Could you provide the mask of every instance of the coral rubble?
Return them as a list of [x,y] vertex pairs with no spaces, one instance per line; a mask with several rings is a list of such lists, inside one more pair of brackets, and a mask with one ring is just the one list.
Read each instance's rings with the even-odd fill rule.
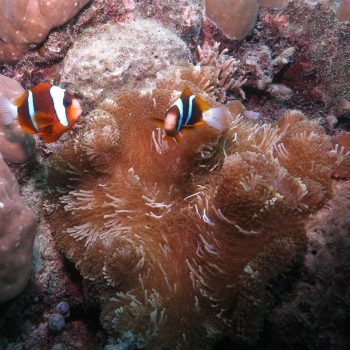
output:
[[[181,146],[163,141],[163,132],[152,124],[150,117],[161,117],[186,86],[213,106],[218,104],[209,93],[216,83],[217,73],[214,68],[187,65],[159,77],[156,89],[122,92],[102,102],[79,133],[77,140],[67,141],[52,161],[50,175],[52,191],[49,197],[54,210],[48,211],[58,245],[67,257],[72,260],[89,283],[93,298],[97,297],[102,308],[101,321],[106,329],[123,343],[126,339],[136,346],[152,349],[185,348],[209,348],[211,343],[225,336],[254,340],[258,335],[265,306],[265,288],[269,280],[291,264],[296,254],[306,246],[305,222],[309,215],[322,208],[332,195],[332,169],[338,158],[331,139],[318,124],[309,122],[301,112],[292,111],[283,116],[277,125],[258,125],[236,113],[235,103],[228,103],[232,113],[230,130],[220,135],[205,125],[184,136]],[[98,152],[110,149],[105,155]]]
[[0,269],[0,303],[13,298],[19,294],[25,287],[29,279],[31,271],[32,253],[36,223],[36,218],[32,211],[25,207],[19,193],[18,183],[8,167],[0,155],[0,250],[1,254]]

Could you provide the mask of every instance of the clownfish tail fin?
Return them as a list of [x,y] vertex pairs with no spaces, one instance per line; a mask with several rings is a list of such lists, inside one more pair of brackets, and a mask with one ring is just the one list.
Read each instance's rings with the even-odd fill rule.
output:
[[17,115],[17,107],[13,104],[12,104],[10,100],[5,97],[1,95],[0,96],[0,125],[8,125],[12,123],[16,117]]
[[230,114],[229,109],[225,106],[220,106],[218,107],[212,108],[203,113],[203,119],[207,124],[215,129],[220,132],[223,132],[228,129],[229,125],[229,118]]

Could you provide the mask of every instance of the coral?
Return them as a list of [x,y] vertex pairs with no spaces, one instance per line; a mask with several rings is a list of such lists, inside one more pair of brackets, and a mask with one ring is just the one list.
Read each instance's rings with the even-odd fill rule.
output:
[[163,27],[153,20],[136,19],[124,25],[108,25],[93,31],[88,31],[82,34],[69,52],[64,62],[64,67],[61,73],[61,85],[69,90],[96,102],[101,101],[107,97],[109,92],[122,89],[126,90],[139,87],[144,80],[150,81],[155,78],[157,73],[166,70],[170,65],[187,63],[190,59],[189,51],[184,42],[171,31]]
[[[35,150],[35,141],[33,137],[23,132],[16,119],[10,126],[0,126],[0,152],[5,160],[15,163],[22,163],[28,160]],[[13,102],[23,94],[24,90],[20,84],[15,80],[2,75],[0,75],[0,96],[3,96]]]
[[56,0],[49,1],[37,0],[34,1],[22,0],[13,1],[9,0],[2,0],[0,3],[0,19],[1,27],[0,31],[1,35],[0,52],[0,62],[5,62],[12,63],[17,61],[22,57],[25,52],[31,45],[40,43],[44,41],[50,30],[63,24],[76,15],[79,10],[89,2],[89,0],[68,0],[64,1]]
[[273,58],[271,50],[267,45],[245,43],[239,49],[235,59],[229,54],[227,48],[220,51],[218,42],[211,46],[206,41],[202,47],[198,47],[199,58],[198,63],[202,65],[215,67],[218,72],[217,84],[219,88],[215,93],[225,101],[227,91],[238,93],[241,98],[245,99],[245,94],[242,87],[247,87],[266,92],[277,99],[282,101],[291,99],[292,94],[292,90],[283,84],[274,83],[274,77],[287,65],[291,62],[296,50],[292,47],[287,48],[277,56]]
[[212,21],[231,39],[244,39],[247,35],[251,33],[255,25],[258,13],[258,5],[257,0],[224,0],[219,3],[214,0],[206,0],[206,16]]
[[25,207],[19,194],[18,184],[14,176],[0,156],[0,248],[1,252],[0,273],[0,303],[13,298],[19,294],[25,287],[30,277],[32,257],[32,252],[36,223],[36,218],[32,211]]
[[23,163],[27,161],[33,154],[35,149],[36,144],[34,138],[30,135],[25,133],[21,128],[15,120],[11,125],[6,127],[0,126],[0,152],[5,160],[14,163]]
[[337,21],[335,14],[338,1],[333,0],[317,1],[294,0],[289,2],[287,7],[278,11],[266,9],[260,11],[260,23],[261,29],[256,38],[260,43],[271,47],[272,51],[277,53],[281,50],[290,47],[295,47],[296,51],[292,62],[283,69],[283,75],[279,73],[279,83],[285,84],[293,90],[293,95],[290,106],[312,111],[315,114],[324,115],[333,104],[336,97],[342,96],[346,97],[350,95],[349,83],[349,57],[350,49],[345,39],[348,35],[348,23]]
[[245,100],[245,94],[241,87],[248,81],[243,77],[234,77],[234,73],[238,70],[238,66],[240,62],[231,57],[227,53],[228,49],[225,49],[220,52],[219,47],[219,43],[217,42],[211,47],[206,41],[202,47],[198,46],[199,59],[198,63],[203,66],[207,66],[214,67],[217,71],[217,89],[215,89],[215,94],[221,96],[221,100],[225,100],[226,96],[226,91],[230,91],[237,92]]
[[[101,103],[98,111],[92,112],[95,124],[86,123],[78,133],[78,142],[69,139],[52,159],[50,173],[51,193],[48,197],[55,209],[48,213],[58,246],[75,264],[89,284],[92,298],[101,304],[101,322],[109,333],[120,340],[116,345],[151,349],[194,348],[207,349],[213,342],[225,336],[254,340],[258,336],[265,309],[265,289],[269,281],[291,264],[297,252],[306,247],[305,223],[309,215],[322,208],[332,195],[331,169],[336,160],[331,139],[320,126],[307,120],[301,112],[291,111],[282,117],[277,125],[257,124],[238,113],[236,103],[227,103],[232,114],[230,129],[221,136],[207,126],[198,127],[192,133],[184,134],[181,145],[164,141],[162,129],[155,128],[150,118],[163,116],[164,112],[178,97],[184,87],[188,87],[213,107],[218,105],[211,93],[215,84],[216,71],[211,67],[185,65],[159,77],[156,89],[119,92]],[[98,130],[114,119],[116,124],[109,131],[108,140],[113,140],[119,152],[112,153],[113,159],[102,167],[96,166],[95,159],[88,156],[84,140],[87,134],[97,144],[104,134]],[[103,123],[97,124],[101,115]]]

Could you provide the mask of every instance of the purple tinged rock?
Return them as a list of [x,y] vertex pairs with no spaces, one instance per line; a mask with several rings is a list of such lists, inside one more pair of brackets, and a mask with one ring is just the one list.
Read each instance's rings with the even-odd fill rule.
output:
[[58,313],[54,313],[56,314],[53,314],[49,317],[48,324],[50,331],[57,334],[62,332],[64,330],[65,326],[65,321],[64,317],[60,314]]
[[57,304],[54,310],[55,312],[60,314],[64,316],[65,318],[69,317],[70,313],[70,308],[68,303],[66,302],[61,302]]

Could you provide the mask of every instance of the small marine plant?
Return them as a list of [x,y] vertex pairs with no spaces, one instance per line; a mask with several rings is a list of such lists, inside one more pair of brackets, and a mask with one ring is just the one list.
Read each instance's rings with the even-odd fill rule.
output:
[[181,145],[163,140],[164,130],[153,125],[151,118],[161,118],[186,87],[212,107],[220,105],[211,94],[218,81],[216,67],[188,66],[174,68],[167,76],[160,77],[154,90],[121,92],[103,102],[89,115],[76,140],[69,139],[53,158],[49,171],[52,189],[47,202],[48,213],[59,248],[75,265],[87,282],[87,294],[101,305],[101,322],[110,335],[139,348],[154,349],[209,349],[213,342],[228,336],[233,339],[239,337],[252,341],[258,337],[266,304],[265,291],[267,282],[289,266],[298,252],[303,250],[306,240],[304,224],[309,215],[322,208],[332,195],[332,173],[349,177],[341,166],[349,163],[349,135],[331,139],[319,125],[309,122],[300,111],[291,111],[282,116],[276,125],[254,123],[237,113],[234,102],[227,103],[230,114],[230,125],[227,131],[220,134],[205,124],[183,135]]

